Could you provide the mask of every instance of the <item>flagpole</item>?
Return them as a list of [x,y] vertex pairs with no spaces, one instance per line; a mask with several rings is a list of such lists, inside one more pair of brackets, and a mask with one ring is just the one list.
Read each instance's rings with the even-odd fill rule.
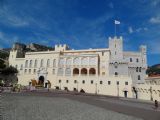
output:
[[117,27],[116,29],[117,26],[116,25],[121,23],[120,22],[120,21],[115,20],[114,22],[115,22],[115,38],[117,33],[116,34],[117,31]]
[[116,23],[115,25],[115,38],[116,36]]

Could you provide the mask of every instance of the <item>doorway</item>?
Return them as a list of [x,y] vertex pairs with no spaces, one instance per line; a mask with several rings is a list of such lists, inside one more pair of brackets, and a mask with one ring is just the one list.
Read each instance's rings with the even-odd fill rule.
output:
[[127,98],[127,95],[128,91],[124,91],[124,97]]
[[40,76],[39,79],[38,84],[43,86],[44,84],[44,76]]

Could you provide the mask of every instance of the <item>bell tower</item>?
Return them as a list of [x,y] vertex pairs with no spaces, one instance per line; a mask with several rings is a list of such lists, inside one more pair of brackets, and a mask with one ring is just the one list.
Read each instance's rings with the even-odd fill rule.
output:
[[111,60],[118,61],[122,60],[123,58],[123,38],[121,37],[119,38],[115,37],[113,38],[109,37],[109,47],[111,54]]

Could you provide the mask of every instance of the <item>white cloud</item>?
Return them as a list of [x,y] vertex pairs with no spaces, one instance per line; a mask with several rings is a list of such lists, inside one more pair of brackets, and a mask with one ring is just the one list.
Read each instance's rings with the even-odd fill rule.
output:
[[156,6],[159,4],[160,4],[160,0],[152,0],[151,3],[151,5]]
[[146,27],[142,28],[145,30],[143,31],[148,31],[148,28]]
[[128,30],[130,34],[134,32],[132,27],[130,26],[128,29]]
[[8,35],[0,31],[0,43],[1,47],[5,45],[6,46],[10,46],[15,42],[19,41],[19,37],[14,35]]
[[20,17],[13,13],[12,14],[12,10],[7,6],[3,6],[5,7],[0,8],[0,22],[6,25],[19,26],[24,26],[29,25],[29,22],[24,20],[24,18]]
[[138,28],[134,31],[138,32],[141,32],[148,31],[148,28],[146,27],[141,27],[139,28]]
[[160,17],[158,16],[159,17],[154,17],[150,18],[149,22],[153,24],[160,24]]

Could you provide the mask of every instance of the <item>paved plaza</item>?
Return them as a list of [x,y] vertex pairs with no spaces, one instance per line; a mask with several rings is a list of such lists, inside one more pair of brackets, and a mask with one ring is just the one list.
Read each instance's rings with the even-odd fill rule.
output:
[[[26,93],[3,93],[1,96],[1,119],[4,120],[140,120],[144,119],[153,120],[159,120],[160,116],[159,117],[160,112],[157,110],[158,111],[153,110],[152,105],[152,104],[122,100],[110,97],[89,96],[83,95],[64,94],[54,93],[45,93],[30,92]],[[150,118],[146,117],[146,118],[142,116],[148,116],[146,113],[151,114]],[[132,111],[136,111],[132,114],[131,113]],[[140,114],[145,114],[143,115],[138,115]]]

